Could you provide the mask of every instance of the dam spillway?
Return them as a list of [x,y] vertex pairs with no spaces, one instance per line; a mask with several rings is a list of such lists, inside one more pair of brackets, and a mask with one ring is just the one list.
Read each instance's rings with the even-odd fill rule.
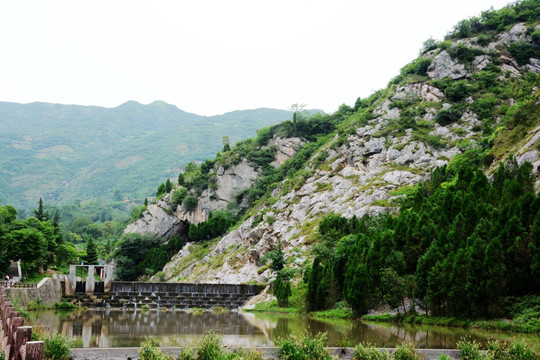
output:
[[109,290],[106,294],[82,295],[75,295],[71,301],[82,306],[93,307],[122,308],[155,308],[182,309],[200,308],[205,309],[220,307],[227,309],[236,309],[244,305],[249,298],[258,294],[263,288],[258,285],[236,284],[203,284],[181,283],[161,283],[123,282],[112,282]]

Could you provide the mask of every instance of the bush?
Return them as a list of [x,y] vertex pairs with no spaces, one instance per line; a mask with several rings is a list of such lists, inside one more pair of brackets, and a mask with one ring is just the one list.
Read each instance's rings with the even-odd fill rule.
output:
[[360,343],[354,348],[354,352],[351,360],[389,360],[390,356],[388,352],[384,351],[380,351],[376,348],[368,344],[364,344]]
[[442,126],[446,126],[451,124],[459,120],[462,116],[461,112],[456,109],[455,109],[449,108],[451,109],[446,109],[440,110],[436,117],[435,121],[440,125]]
[[462,44],[458,45],[447,50],[447,51],[452,58],[463,64],[469,64],[474,60],[476,56],[483,55],[484,51],[478,49],[470,48]]
[[184,208],[188,211],[191,211],[196,208],[198,203],[198,199],[194,196],[190,195],[184,198],[183,203]]
[[66,360],[70,359],[70,349],[69,342],[67,338],[60,334],[57,334],[44,340],[44,358],[52,360]]
[[426,58],[420,57],[405,66],[401,69],[401,74],[404,75],[410,75],[415,74],[424,76],[427,75],[427,71],[432,61],[430,58]]
[[540,356],[533,351],[530,347],[523,343],[518,341],[512,344],[508,349],[508,356],[507,358],[515,360],[536,360],[540,359]]
[[278,348],[280,360],[329,360],[333,358],[330,355],[324,348],[326,345],[326,334],[320,333],[313,337],[305,333],[302,335],[297,337],[292,335],[284,339],[279,339],[275,342]]
[[180,205],[183,201],[187,195],[187,191],[184,187],[177,189],[174,190],[172,198],[173,198],[173,205],[176,206]]
[[466,81],[461,80],[450,83],[444,90],[445,95],[452,101],[455,102],[461,101],[470,95],[470,89]]
[[479,344],[474,341],[472,341],[465,339],[466,340],[461,340],[457,343],[457,347],[460,351],[460,359],[465,360],[480,360],[483,358],[482,357],[479,350]]
[[220,360],[224,358],[222,340],[217,334],[209,333],[203,337],[196,350],[196,359],[213,360]]
[[392,358],[396,360],[421,360],[422,358],[416,351],[412,345],[413,344],[408,344],[404,343],[402,344],[397,346],[397,347],[396,351],[392,354]]
[[159,343],[153,340],[147,338],[141,345],[138,351],[140,360],[172,360],[173,357],[166,355],[164,355],[159,347]]
[[519,42],[514,42],[510,44],[509,49],[510,52],[515,59],[518,64],[522,66],[528,63],[530,58],[540,58],[540,46],[536,45],[537,44],[532,44],[526,41],[517,41]]
[[77,308],[77,305],[70,303],[64,298],[60,301],[62,302],[57,302],[54,304],[54,308],[56,309],[65,310]]

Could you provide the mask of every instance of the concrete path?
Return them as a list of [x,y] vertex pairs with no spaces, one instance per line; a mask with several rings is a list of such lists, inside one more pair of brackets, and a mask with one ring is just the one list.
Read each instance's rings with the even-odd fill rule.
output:
[[[138,359],[138,348],[78,348],[70,350],[74,360],[92,359],[93,360],[124,360],[128,359],[133,360]],[[442,354],[446,354],[452,359],[459,359],[459,350],[453,349],[417,349],[417,352],[421,354],[426,360],[433,360],[438,359]],[[341,348],[329,347],[328,349],[332,355],[336,356],[340,359],[351,360],[354,348]],[[277,347],[257,347],[255,348],[246,348],[246,350],[252,349],[261,352],[264,359],[279,359]],[[182,348],[174,347],[161,347],[163,354],[171,354],[176,357]],[[391,353],[396,350],[392,348],[383,349]],[[234,351],[234,348],[227,348],[231,351]]]

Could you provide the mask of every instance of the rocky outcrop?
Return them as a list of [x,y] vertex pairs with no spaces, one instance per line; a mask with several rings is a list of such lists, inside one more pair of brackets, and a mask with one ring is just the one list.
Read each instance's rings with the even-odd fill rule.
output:
[[190,223],[199,223],[207,220],[210,211],[215,210],[225,209],[230,202],[234,200],[234,195],[238,192],[252,185],[255,180],[260,176],[260,172],[245,160],[240,163],[227,168],[219,167],[216,172],[216,189],[206,189],[198,199],[198,203],[195,209],[191,210],[187,210],[180,204],[174,209],[172,205],[172,195],[169,193],[155,203],[148,205],[141,218],[128,225],[123,233],[148,233],[158,237],[165,238],[187,232]]
[[144,234],[148,233],[161,238],[167,238],[171,236],[175,236],[186,230],[185,227],[189,225],[173,214],[173,211],[170,204],[171,202],[171,194],[168,194],[155,203],[149,204],[147,208],[143,213],[141,218],[127,225],[124,231],[125,234],[130,233],[137,233]]
[[275,160],[270,164],[276,168],[280,166],[287,160],[293,157],[298,151],[305,142],[298,138],[286,138],[276,137],[269,141],[268,147],[276,146],[276,155]]

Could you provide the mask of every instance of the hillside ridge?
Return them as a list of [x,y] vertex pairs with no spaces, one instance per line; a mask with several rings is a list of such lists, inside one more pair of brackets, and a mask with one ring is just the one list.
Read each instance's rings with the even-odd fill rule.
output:
[[[268,283],[276,274],[265,263],[265,254],[276,249],[280,242],[291,268],[300,270],[313,258],[312,244],[317,241],[318,224],[323,216],[334,213],[350,218],[398,210],[400,199],[419,182],[427,180],[435,167],[450,164],[466,152],[474,151],[482,153],[486,173],[491,176],[499,163],[514,154],[519,164],[527,161],[533,164],[536,193],[540,187],[540,139],[538,50],[523,61],[517,46],[538,48],[539,24],[516,23],[505,30],[490,35],[488,42],[483,34],[431,44],[431,48],[425,49],[419,58],[404,67],[399,75],[391,81],[387,88],[377,92],[367,99],[359,99],[353,109],[344,105],[335,115],[345,119],[336,125],[336,130],[318,139],[302,168],[275,184],[248,209],[241,223],[227,234],[201,246],[196,243],[188,243],[153,280],[219,283],[250,282]],[[253,143],[263,142],[260,135]]]

